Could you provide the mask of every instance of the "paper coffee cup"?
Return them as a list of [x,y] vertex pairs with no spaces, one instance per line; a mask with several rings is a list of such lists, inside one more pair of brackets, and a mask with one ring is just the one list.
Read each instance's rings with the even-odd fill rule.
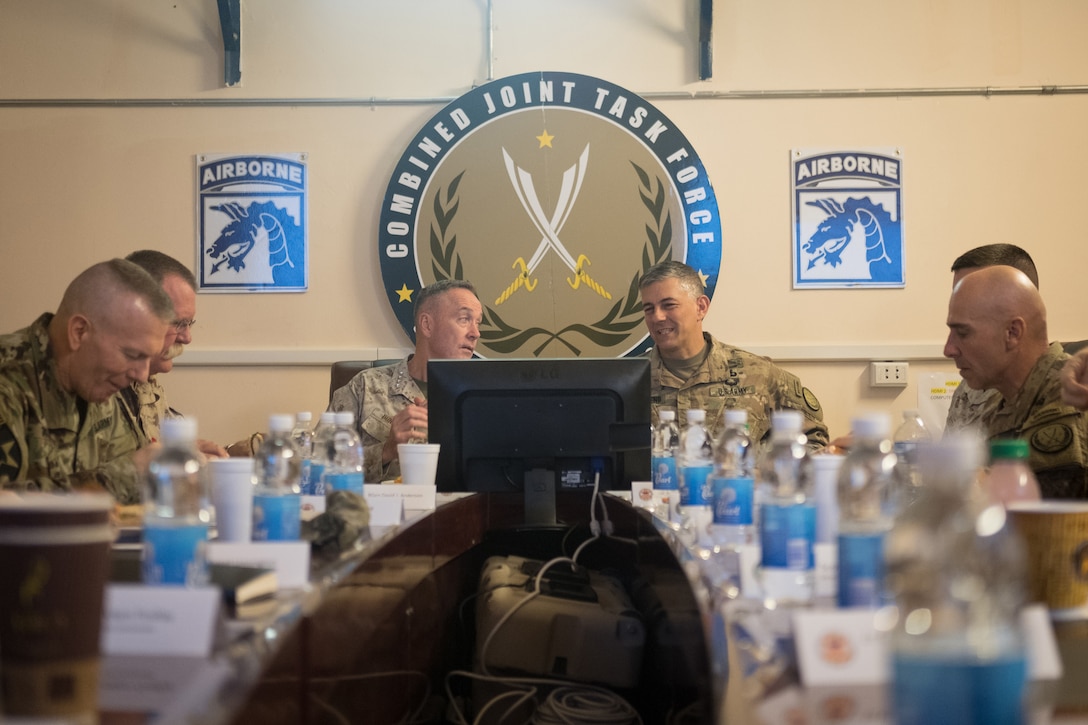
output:
[[218,541],[249,542],[252,536],[254,485],[253,487],[254,462],[252,458],[231,457],[231,458],[208,460],[207,469],[213,504],[215,508],[217,537]]
[[1052,611],[1088,607],[1088,502],[1047,500],[1034,502],[1018,502],[1010,505],[1008,510],[1014,524],[1023,539],[1027,553],[1028,564],[1029,596],[1031,600],[1045,603]]
[[110,571],[110,556],[113,533],[108,520],[114,499],[104,494],[27,494],[0,496],[0,677],[3,689],[2,710],[7,717],[63,718],[67,722],[97,722],[100,657],[99,646],[105,585]]
[[398,444],[398,455],[400,464],[402,483],[412,485],[435,485],[440,444],[414,443]]

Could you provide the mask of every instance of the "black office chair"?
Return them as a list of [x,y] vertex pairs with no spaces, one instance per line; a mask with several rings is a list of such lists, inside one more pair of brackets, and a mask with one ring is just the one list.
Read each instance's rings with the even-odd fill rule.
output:
[[1063,342],[1062,345],[1065,352],[1072,355],[1082,349],[1088,347],[1088,340],[1081,340],[1079,341]]

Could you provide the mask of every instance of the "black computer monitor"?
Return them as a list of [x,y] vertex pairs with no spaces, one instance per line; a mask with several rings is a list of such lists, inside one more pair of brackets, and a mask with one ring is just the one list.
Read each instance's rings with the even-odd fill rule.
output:
[[[629,489],[631,481],[650,480],[650,371],[648,358],[553,358],[549,359],[437,360],[428,362],[428,425],[430,442],[441,444],[436,482],[439,491],[512,491],[526,494],[526,523],[553,523],[555,492],[591,488],[599,471],[601,489]],[[551,522],[543,508],[551,503]]]

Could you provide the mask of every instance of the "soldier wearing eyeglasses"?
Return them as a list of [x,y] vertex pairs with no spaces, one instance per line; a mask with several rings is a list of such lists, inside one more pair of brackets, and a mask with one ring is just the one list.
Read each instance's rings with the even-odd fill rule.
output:
[[[129,254],[126,259],[140,266],[157,281],[173,303],[175,316],[167,330],[161,354],[151,361],[149,378],[145,381],[136,381],[121,391],[120,395],[136,421],[142,445],[157,442],[160,438],[161,423],[164,419],[183,416],[168,404],[163,386],[157,376],[171,371],[175,360],[192,340],[192,328],[196,322],[196,279],[190,269],[176,259],[156,250],[141,250]],[[198,439],[198,449],[207,456],[226,457],[228,452],[216,442]]]

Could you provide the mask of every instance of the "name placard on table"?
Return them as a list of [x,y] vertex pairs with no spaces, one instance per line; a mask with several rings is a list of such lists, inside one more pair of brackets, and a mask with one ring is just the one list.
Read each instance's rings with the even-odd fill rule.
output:
[[221,600],[220,589],[213,587],[153,586],[130,584],[109,584],[106,589],[101,641],[102,652],[111,655],[166,655],[186,657],[208,657],[212,651]]
[[279,588],[291,589],[304,587],[309,583],[310,563],[310,544],[306,541],[219,542],[211,541],[207,548],[207,558],[210,562],[256,566],[275,570]]

